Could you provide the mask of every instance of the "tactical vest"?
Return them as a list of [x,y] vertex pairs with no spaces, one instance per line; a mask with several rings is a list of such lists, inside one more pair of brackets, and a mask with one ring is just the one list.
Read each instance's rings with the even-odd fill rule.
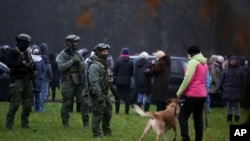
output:
[[[111,68],[107,67],[109,68],[105,68],[105,66],[100,62],[96,61],[92,61],[90,65],[89,63],[89,67],[91,64],[99,64],[97,65],[101,66],[101,67],[104,71],[105,69],[104,74],[101,74],[102,78],[101,76],[101,81],[100,83],[101,89],[103,93],[108,93],[109,89],[112,84],[114,80],[113,78],[113,74]],[[89,89],[91,90],[90,85],[88,85]],[[89,82],[86,83],[89,84]],[[89,71],[88,69],[87,71]],[[91,93],[91,91],[89,92]]]
[[84,69],[85,65],[81,56],[79,55],[81,54],[76,53],[76,55],[78,55],[81,61],[79,64],[77,64],[73,63],[73,64],[69,69],[64,75],[69,75],[72,79],[73,83],[76,85],[80,85],[80,84],[84,85]]
[[19,56],[18,56],[17,60],[22,61],[26,61],[26,62],[31,64],[31,66],[29,67],[25,67],[24,65],[16,68],[11,68],[12,72],[13,72],[12,74],[15,80],[16,79],[34,79],[32,78],[31,78],[31,74],[33,78],[33,74],[36,70],[37,72],[37,69],[33,61],[30,53],[28,52],[22,52],[16,47],[15,49]]

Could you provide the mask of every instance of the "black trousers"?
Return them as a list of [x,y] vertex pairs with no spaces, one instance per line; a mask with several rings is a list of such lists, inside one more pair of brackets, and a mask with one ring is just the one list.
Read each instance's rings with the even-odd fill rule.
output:
[[117,115],[119,113],[120,105],[120,100],[123,100],[125,103],[125,114],[129,114],[130,98],[129,91],[130,93],[130,85],[118,85],[117,83],[116,88],[117,88],[118,96],[117,98],[115,107]]
[[185,100],[181,103],[181,107],[178,118],[181,131],[182,141],[190,141],[189,133],[188,128],[189,130],[188,123],[188,119],[192,113],[193,115],[194,124],[195,134],[195,141],[202,141],[203,133],[203,111],[205,99],[205,97],[203,98],[188,97],[184,97],[183,100]]

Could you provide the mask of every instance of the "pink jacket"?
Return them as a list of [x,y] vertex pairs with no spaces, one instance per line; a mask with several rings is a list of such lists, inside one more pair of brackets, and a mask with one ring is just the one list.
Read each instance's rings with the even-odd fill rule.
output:
[[186,96],[195,97],[205,97],[207,96],[206,87],[206,76],[208,69],[207,62],[206,64],[206,59],[201,53],[192,57],[189,61],[187,65],[185,75],[182,83],[179,89],[178,88],[177,96],[186,95]]
[[184,93],[186,96],[195,97],[205,97],[207,96],[206,87],[206,75],[208,68],[207,64],[197,64],[195,73],[194,74],[191,79],[191,80],[188,85],[187,88]]

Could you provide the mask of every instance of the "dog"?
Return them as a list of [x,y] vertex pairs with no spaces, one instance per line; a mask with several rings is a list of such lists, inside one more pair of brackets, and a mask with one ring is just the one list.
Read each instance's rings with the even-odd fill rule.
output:
[[177,99],[169,99],[168,101],[168,105],[167,105],[165,110],[156,112],[144,112],[138,105],[134,104],[133,107],[137,114],[138,113],[140,116],[144,117],[148,117],[150,118],[148,121],[143,133],[140,138],[139,141],[141,141],[145,135],[149,132],[151,128],[153,128],[157,135],[156,137],[156,141],[159,141],[162,136],[164,135],[164,137],[165,141],[169,140],[168,139],[168,135],[167,133],[169,129],[173,129],[175,133],[175,135],[173,141],[176,141],[177,133],[176,127],[178,123],[178,119],[179,107],[180,109]]

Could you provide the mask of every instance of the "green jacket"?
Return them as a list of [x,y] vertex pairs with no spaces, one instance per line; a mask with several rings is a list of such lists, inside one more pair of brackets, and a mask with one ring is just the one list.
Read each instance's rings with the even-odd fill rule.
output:
[[64,76],[69,74],[72,73],[70,74],[77,73],[75,74],[79,73],[78,68],[77,70],[77,65],[74,65],[74,64],[71,60],[74,55],[80,56],[79,57],[81,61],[80,64],[80,71],[83,77],[84,75],[84,68],[85,64],[82,57],[81,56],[77,51],[73,52],[71,52],[69,48],[65,48],[67,49],[62,50],[58,55],[56,59],[56,63],[57,61],[59,71],[62,72],[62,80]]
[[110,76],[108,73],[108,69],[107,65],[106,60],[103,59],[96,56],[93,56],[92,58],[92,62],[89,68],[88,72],[88,76],[90,85],[92,92],[93,95],[95,95],[99,96],[103,94],[108,94],[108,91],[113,80],[111,80]]

